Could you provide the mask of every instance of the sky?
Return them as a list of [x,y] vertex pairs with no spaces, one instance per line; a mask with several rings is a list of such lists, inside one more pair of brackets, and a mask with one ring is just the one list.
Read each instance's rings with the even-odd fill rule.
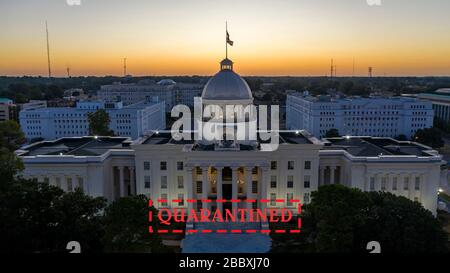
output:
[[281,76],[322,76],[330,74],[330,59],[334,59],[338,76],[367,76],[369,66],[373,67],[373,75],[378,76],[450,76],[450,0],[381,0],[381,5],[368,5],[376,0],[160,0],[80,0],[82,5],[68,5],[75,0],[0,0],[0,75],[16,76],[27,75],[47,75],[45,21],[48,20],[52,72],[54,76],[67,76],[66,68],[70,66],[71,76],[104,75],[123,75],[123,58],[127,57],[127,73],[135,76],[154,75],[213,75],[219,68],[219,62],[225,56],[225,22],[228,21],[228,30],[235,46],[229,48],[229,56],[235,63],[235,71],[242,75]]

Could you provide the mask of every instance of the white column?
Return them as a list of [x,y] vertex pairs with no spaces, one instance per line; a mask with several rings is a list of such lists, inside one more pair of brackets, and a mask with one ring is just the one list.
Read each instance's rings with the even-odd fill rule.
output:
[[131,193],[132,195],[136,195],[136,186],[135,175],[134,171],[135,173],[134,167],[129,167],[130,173],[130,177]]
[[[232,171],[232,199],[234,200],[238,199],[238,189],[237,176],[237,172],[238,168],[236,167],[231,167]],[[238,208],[238,203],[233,202],[232,204],[232,208],[233,210]]]
[[68,191],[68,183],[67,179],[68,181],[69,176],[65,175],[64,175],[62,180],[61,178],[61,189],[66,192]]
[[[202,167],[202,198],[203,200],[207,200],[208,198],[209,187],[208,170],[210,168],[206,167]],[[209,203],[203,202],[202,203],[202,208],[209,208]]]
[[83,190],[86,195],[90,194],[89,193],[89,188],[87,187],[89,187],[87,179],[87,176],[83,176]]
[[[194,167],[190,167],[188,168],[187,169],[187,181],[186,185],[187,189],[187,200],[191,200],[193,199],[194,191],[193,179]],[[193,208],[193,203],[191,202],[187,202],[186,200],[188,207],[188,213],[190,213]]]
[[[255,199],[253,198],[252,187],[252,167],[245,167],[244,173],[245,171],[245,182],[247,187],[246,192],[246,199]],[[252,203],[248,202],[247,205],[247,209],[252,209]]]
[[320,177],[319,184],[320,186],[325,184],[325,169],[324,167],[320,167],[319,169],[319,173]]
[[[268,168],[264,167],[263,167],[259,169],[262,170],[262,174],[261,176],[262,180],[260,184],[261,185],[260,194],[260,200],[264,199],[268,199],[267,196],[267,191],[269,176],[268,172]],[[264,202],[260,202],[260,208],[263,212],[266,209],[267,205],[268,204]],[[264,229],[268,229],[269,227],[268,221],[264,223],[262,223],[261,228]]]
[[78,189],[78,179],[77,175],[73,175],[71,176],[72,180],[72,189],[74,192],[77,187]]
[[123,166],[119,166],[118,168],[119,170],[119,181],[120,193],[120,197],[124,197],[125,195],[125,191],[124,174],[124,168]]
[[331,166],[330,169],[330,184],[335,184],[335,174],[336,168],[335,166]]
[[[222,185],[222,167],[216,167],[217,171],[217,180],[216,184],[217,200],[219,200],[223,199],[223,195],[222,190],[223,190]],[[217,209],[222,212],[223,208],[223,203],[219,202],[217,202]]]
[[[269,179],[268,168],[263,168],[265,167],[261,168],[262,172],[261,179],[262,177],[261,181],[260,186],[261,184],[260,195],[260,200],[264,199],[268,199],[267,194],[268,181]],[[267,203],[261,202],[261,210],[265,209],[267,207]]]

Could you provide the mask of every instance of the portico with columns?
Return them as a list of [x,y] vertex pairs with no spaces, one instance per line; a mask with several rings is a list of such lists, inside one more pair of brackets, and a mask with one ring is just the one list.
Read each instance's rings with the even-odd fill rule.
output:
[[224,206],[230,209],[247,208],[249,209],[257,207],[253,203],[262,205],[260,199],[267,199],[267,179],[262,178],[268,177],[268,163],[261,163],[257,164],[248,162],[238,163],[232,163],[220,162],[215,164],[210,162],[187,162],[188,181],[189,187],[187,193],[187,200],[196,200],[196,202],[188,202],[188,209],[198,209],[203,208],[223,210]]

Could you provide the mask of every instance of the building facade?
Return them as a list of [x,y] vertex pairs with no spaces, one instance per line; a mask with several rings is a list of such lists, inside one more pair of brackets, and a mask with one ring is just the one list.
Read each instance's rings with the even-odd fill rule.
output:
[[0,122],[9,120],[13,120],[17,121],[18,119],[18,115],[17,106],[12,100],[5,98],[0,98]]
[[[55,185],[69,191],[78,186],[92,196],[104,196],[111,201],[119,197],[135,194],[143,194],[155,200],[167,200],[154,203],[157,208],[199,209],[207,207],[211,209],[266,208],[287,208],[296,213],[295,201],[306,204],[311,201],[311,193],[321,185],[340,184],[366,191],[386,191],[419,202],[427,209],[436,214],[439,181],[446,178],[447,170],[441,168],[445,163],[437,152],[428,147],[408,141],[402,142],[386,137],[348,137],[319,140],[303,130],[292,132],[277,132],[279,143],[278,148],[271,151],[263,151],[264,140],[221,139],[217,140],[188,138],[178,139],[169,131],[159,131],[131,142],[130,138],[79,137],[36,143],[16,152],[25,163],[24,176]],[[242,78],[233,71],[233,63],[226,59],[221,62],[221,70],[205,85],[201,100],[204,105],[247,105],[253,101],[251,90]],[[227,129],[235,130],[235,124],[226,123]],[[395,107],[389,111],[398,111]]]
[[432,103],[427,101],[413,98],[400,97],[384,98],[378,97],[364,98],[358,97],[340,98],[328,96],[321,96],[313,97],[306,92],[287,96],[286,105],[286,128],[293,130],[302,129],[306,130],[318,138],[323,138],[330,129],[337,129],[340,135],[365,136],[386,137],[397,137],[402,134],[408,138],[412,138],[419,129],[431,128],[433,126],[434,114]]
[[144,101],[126,106],[123,106],[121,102],[83,101],[77,103],[76,107],[33,107],[20,111],[20,123],[27,139],[35,139],[40,138],[50,140],[64,137],[83,136],[89,135],[89,128],[88,115],[100,109],[104,109],[109,114],[110,122],[110,128],[116,135],[128,137],[135,139],[151,132],[151,131],[165,128],[165,106],[164,102],[159,102],[155,99],[154,101]]
[[128,84],[116,83],[109,85],[104,85],[97,91],[97,95],[100,100],[107,101],[122,101],[126,105],[137,103],[152,97],[158,97],[166,103],[166,111],[170,112],[175,105],[180,104],[191,106],[194,104],[194,97],[199,97],[202,91],[203,85],[199,84],[181,83],[177,83],[171,80],[166,79],[155,83],[154,81],[144,80],[137,83]]
[[446,122],[450,122],[450,89],[446,89],[442,90],[438,90],[434,93],[423,93],[418,95],[418,98],[425,100],[427,100],[431,102],[433,106],[435,117],[439,118],[441,121]]

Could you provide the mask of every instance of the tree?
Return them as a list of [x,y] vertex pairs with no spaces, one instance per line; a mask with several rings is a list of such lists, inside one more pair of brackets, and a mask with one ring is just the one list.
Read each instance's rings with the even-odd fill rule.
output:
[[326,138],[331,138],[340,137],[340,135],[338,129],[331,129],[327,131],[325,135]]
[[438,220],[418,202],[414,202],[406,198],[387,193],[377,192],[363,192],[358,189],[350,188],[340,185],[324,185],[317,191],[312,193],[312,202],[305,206],[302,215],[302,236],[295,237],[291,235],[289,240],[285,241],[272,234],[273,244],[273,252],[282,252],[287,250],[302,252],[367,252],[366,246],[369,241],[379,241],[383,253],[431,253],[448,251],[447,246],[447,236]]
[[444,140],[443,142],[441,131],[435,128],[428,128],[426,129],[422,129],[418,130],[413,138],[413,140],[420,143],[431,147],[437,149],[435,148],[440,148],[444,146]]
[[106,252],[157,252],[166,251],[162,244],[163,243],[158,233],[149,233],[149,225],[153,225],[155,230],[157,230],[154,223],[149,223],[148,218],[149,208],[155,216],[158,213],[154,207],[148,208],[148,198],[142,195],[127,197],[118,199],[106,208],[103,223],[105,227],[105,235],[103,239]]
[[94,198],[87,196],[79,189],[74,192],[65,193],[59,188],[43,183],[19,178],[0,191],[0,216],[2,220],[0,224],[0,252],[66,252],[66,244],[70,241],[77,241],[81,244],[83,252],[98,252],[102,250],[100,239],[103,233],[103,228],[100,221],[100,213],[106,202],[103,198]]
[[18,123],[12,120],[8,120],[6,121],[0,122],[0,147],[4,147],[10,151],[14,151],[18,149],[25,141],[25,138],[23,133]]
[[414,202],[406,198],[393,195],[389,193],[373,192],[370,192],[365,195],[368,195],[371,201],[371,206],[368,211],[368,215],[367,220],[361,233],[360,245],[365,247],[365,242],[372,240],[380,242],[383,252],[390,253],[424,253],[447,252],[447,247],[448,237],[438,219],[436,218],[418,202]]
[[95,112],[91,113],[88,114],[89,129],[90,135],[107,136],[113,136],[114,134],[113,130],[109,129],[110,120],[109,115],[104,109],[100,109]]

